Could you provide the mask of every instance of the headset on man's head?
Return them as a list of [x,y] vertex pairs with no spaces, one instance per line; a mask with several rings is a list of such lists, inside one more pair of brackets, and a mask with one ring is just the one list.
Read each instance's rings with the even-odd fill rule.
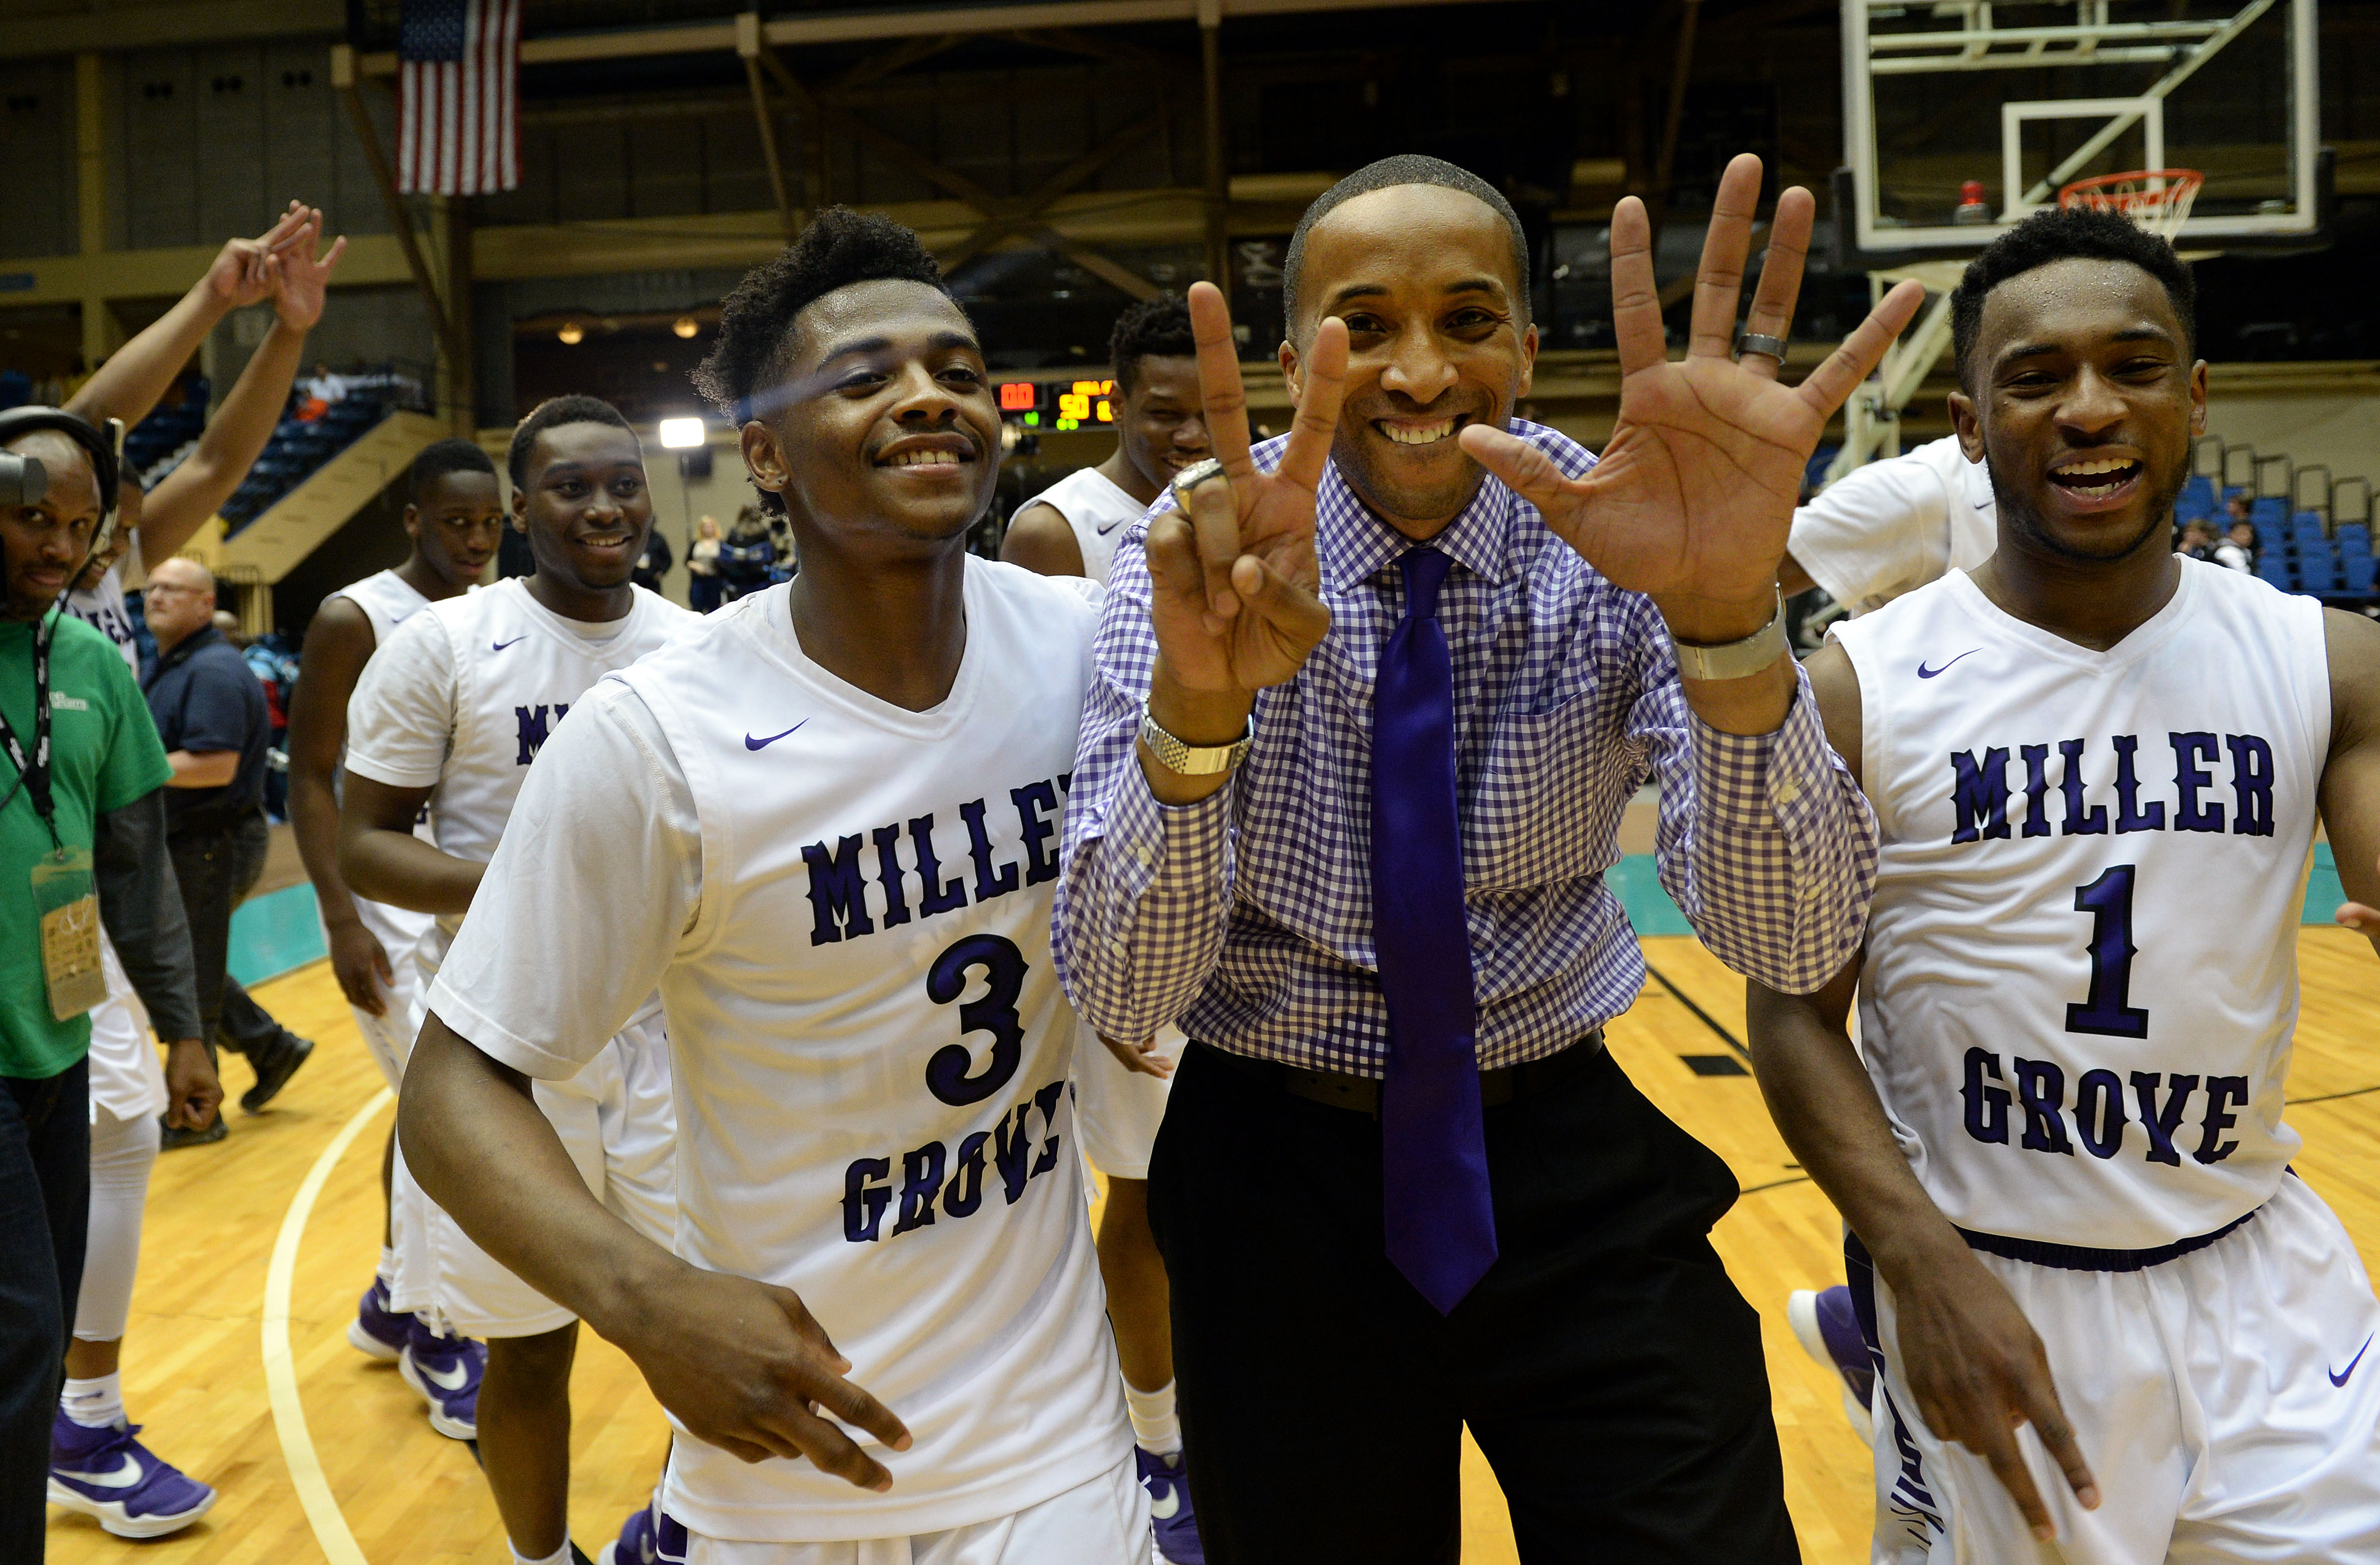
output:
[[44,431],[61,433],[78,444],[90,458],[102,499],[102,513],[84,559],[68,576],[69,584],[77,582],[92,559],[104,552],[112,541],[120,509],[121,447],[125,429],[120,419],[108,419],[103,427],[59,407],[20,406],[0,411],[0,448],[29,433]]

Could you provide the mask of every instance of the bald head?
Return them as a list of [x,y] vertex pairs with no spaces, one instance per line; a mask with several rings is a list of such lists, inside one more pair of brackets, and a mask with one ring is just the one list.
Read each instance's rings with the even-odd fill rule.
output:
[[162,650],[168,649],[209,625],[215,609],[216,582],[208,569],[194,560],[176,556],[161,563],[151,571],[143,597],[144,616]]

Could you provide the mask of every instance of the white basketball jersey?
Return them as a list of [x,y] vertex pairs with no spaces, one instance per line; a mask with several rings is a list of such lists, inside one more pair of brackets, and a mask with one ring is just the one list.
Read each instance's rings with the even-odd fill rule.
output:
[[[388,642],[399,625],[431,601],[393,570],[383,570],[325,597],[324,602],[346,598],[366,615],[373,633],[375,652]],[[435,922],[431,915],[352,896],[358,918],[381,943],[397,977],[398,993],[410,995],[412,953]],[[416,822],[414,835],[435,846],[436,837],[427,805]]]
[[137,675],[140,668],[140,656],[128,611],[119,564],[110,566],[92,588],[70,590],[65,597],[67,613],[100,630],[113,643]]
[[[439,850],[482,864],[492,856],[528,767],[574,702],[603,674],[628,666],[697,616],[642,588],[635,588],[630,613],[619,620],[589,624],[564,619],[536,602],[523,576],[428,605],[407,619],[369,660],[349,707],[347,768],[394,786],[429,787]],[[419,947],[423,972],[433,975],[461,918],[443,915]]]
[[784,586],[746,598],[617,678],[650,713],[694,802],[701,840],[699,913],[661,980],[677,1086],[679,1255],[699,1266],[769,1280],[797,1292],[856,1365],[851,1377],[899,1413],[917,1438],[910,1453],[877,1451],[896,1479],[889,1496],[868,1496],[802,1462],[747,1463],[699,1440],[676,1442],[666,1498],[670,1513],[709,1536],[830,1540],[929,1532],[1004,1514],[1110,1471],[1129,1444],[1067,1094],[1075,1025],[1050,954],[1059,836],[1098,617],[1095,588],[970,557],[965,576],[966,649],[949,698],[925,713],[886,705],[811,662],[794,634]]
[[2168,605],[2108,652],[2090,651],[2002,613],[1961,570],[1831,631],[1856,665],[1863,706],[1864,784],[1883,835],[1859,1006],[1866,1063],[1905,1152],[1934,1201],[1960,1227],[2014,1238],[2107,1249],[2147,1249],[2219,1230],[2272,1196],[2299,1139],[2283,1122],[2283,1087],[2297,1003],[2296,932],[2330,729],[2329,678],[2320,605],[2218,567],[2181,559],[2180,586]]
[[324,602],[346,598],[366,614],[373,631],[376,648],[386,643],[395,629],[418,610],[428,606],[431,601],[393,569],[385,569],[330,594]]
[[1030,503],[1047,504],[1060,513],[1072,528],[1084,562],[1084,576],[1103,585],[1107,580],[1116,545],[1131,523],[1139,519],[1148,508],[1094,467],[1086,467],[1074,472],[1034,497]]

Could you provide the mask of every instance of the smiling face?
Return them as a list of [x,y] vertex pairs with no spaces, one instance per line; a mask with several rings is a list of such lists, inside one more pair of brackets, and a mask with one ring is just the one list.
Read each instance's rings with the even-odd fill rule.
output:
[[[499,546],[505,516],[494,474],[459,468],[442,474],[429,485],[419,503],[407,506],[403,522],[423,559],[440,576],[459,588],[479,580]],[[560,426],[564,430],[601,426]]]
[[1132,389],[1116,404],[1116,427],[1128,461],[1149,485],[1161,490],[1184,468],[1211,455],[1196,360],[1191,357],[1147,356],[1135,364]]
[[1345,399],[1332,450],[1341,473],[1371,509],[1412,538],[1433,537],[1468,503],[1485,475],[1454,438],[1468,422],[1503,429],[1516,401],[1529,390],[1537,341],[1514,270],[1512,233],[1497,211],[1464,191],[1412,184],[1379,189],[1346,201],[1316,224],[1307,236],[1298,289],[1303,314],[1281,357],[1293,394],[1302,393],[1296,345],[1309,343],[1319,320],[1336,315],[1347,323],[1350,348]]
[[573,421],[546,428],[532,442],[526,460],[526,482],[514,495],[515,519],[528,538],[538,574],[552,576],[575,588],[600,593],[626,585],[651,525],[651,505],[639,443],[631,431],[606,423]]
[[85,559],[101,514],[99,488],[88,455],[76,442],[53,431],[38,431],[6,443],[6,450],[40,460],[48,474],[45,493],[33,504],[0,507],[0,551],[6,553],[6,602],[0,613],[11,621],[37,621],[56,601]]
[[2204,430],[2205,365],[2190,358],[2183,327],[2163,286],[2146,271],[2124,261],[2073,258],[2036,268],[1998,285],[1985,300],[1968,373],[1971,385],[1950,394],[1951,408],[1967,455],[1987,461],[2006,540],[2072,562],[2113,562],[2164,543],[2173,505],[2189,473],[2192,439]]
[[939,543],[961,538],[990,506],[1000,466],[999,415],[976,334],[958,306],[938,289],[917,282],[884,279],[852,285],[817,298],[796,315],[779,387],[759,398],[764,407],[742,433],[747,466],[759,486],[782,496],[799,539]]

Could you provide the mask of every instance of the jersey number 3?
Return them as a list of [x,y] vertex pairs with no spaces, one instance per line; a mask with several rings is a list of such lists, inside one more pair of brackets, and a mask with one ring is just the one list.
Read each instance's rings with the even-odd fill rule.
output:
[[2129,1004],[2129,987],[2134,946],[2132,913],[2136,866],[2110,867],[2093,881],[2074,890],[2074,909],[2093,915],[2093,928],[2088,947],[2092,970],[2085,1001],[2066,1006],[2066,1030],[2074,1033],[2144,1039],[2148,1032],[2148,1011]]
[[951,1004],[965,990],[970,968],[984,967],[990,987],[986,995],[959,1006],[961,1033],[986,1032],[994,1038],[990,1057],[980,1074],[968,1075],[973,1055],[964,1042],[944,1045],[930,1057],[926,1071],[926,1086],[938,1099],[953,1106],[971,1105],[990,1098],[1007,1085],[1019,1068],[1024,1036],[1016,1003],[1028,966],[1018,948],[1006,938],[980,933],[962,939],[946,949],[929,969],[928,997],[937,1004]]

